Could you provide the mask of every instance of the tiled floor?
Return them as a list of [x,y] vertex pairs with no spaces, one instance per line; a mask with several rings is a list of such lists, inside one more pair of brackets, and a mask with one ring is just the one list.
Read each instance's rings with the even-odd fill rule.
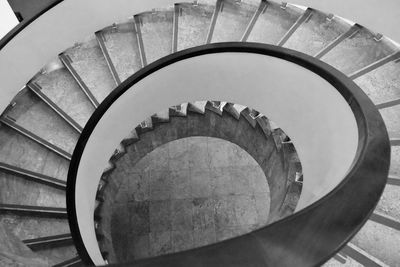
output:
[[[191,137],[174,141],[160,147],[148,154],[137,163],[133,169],[123,170],[126,175],[122,175],[121,186],[114,199],[114,210],[111,220],[111,238],[119,241],[114,244],[117,255],[128,260],[154,256],[188,249],[205,245],[236,236],[249,232],[266,224],[269,211],[269,190],[266,178],[260,167],[252,157],[236,145],[224,140],[206,137]],[[131,229],[127,234],[126,229]]]

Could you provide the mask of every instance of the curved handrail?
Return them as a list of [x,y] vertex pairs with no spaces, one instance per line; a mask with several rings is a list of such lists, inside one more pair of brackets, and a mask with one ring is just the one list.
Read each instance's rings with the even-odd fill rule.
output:
[[60,3],[65,0],[54,0],[56,1],[52,2],[39,11],[33,16],[19,23],[12,29],[1,39],[0,40],[0,50],[4,47],[19,33],[28,26],[40,16]]
[[229,240],[204,247],[135,262],[135,266],[240,266],[249,261],[255,266],[313,266],[321,264],[330,258],[353,237],[366,221],[378,202],[386,182],[390,161],[390,145],[388,135],[381,116],[374,105],[359,87],[342,73],[325,63],[302,53],[281,47],[271,45],[252,43],[233,43],[210,44],[181,51],[163,58],[138,71],[115,89],[101,104],[89,120],[82,133],[73,154],[68,175],[67,188],[67,201],[68,217],[72,235],[81,258],[88,264],[93,264],[83,242],[79,228],[76,213],[75,190],[76,178],[80,161],[88,139],[105,112],[120,96],[143,78],[171,64],[185,59],[202,55],[227,52],[255,53],[279,58],[294,63],[315,73],[334,86],[348,103],[356,119],[359,135],[357,152],[352,165],[347,175],[337,187],[321,199],[297,213],[251,233]]

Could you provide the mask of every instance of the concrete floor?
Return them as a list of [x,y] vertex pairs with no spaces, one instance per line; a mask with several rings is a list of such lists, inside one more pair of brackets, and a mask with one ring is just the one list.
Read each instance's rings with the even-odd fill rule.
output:
[[270,201],[268,184],[265,175],[254,159],[237,145],[221,139],[205,137],[191,137],[173,141],[161,146],[145,156],[134,167],[120,168],[114,170],[123,172],[120,189],[116,193],[113,205],[113,212],[111,216],[111,235],[115,252],[120,261],[150,257],[180,251],[213,243],[249,232],[266,225],[268,218]]

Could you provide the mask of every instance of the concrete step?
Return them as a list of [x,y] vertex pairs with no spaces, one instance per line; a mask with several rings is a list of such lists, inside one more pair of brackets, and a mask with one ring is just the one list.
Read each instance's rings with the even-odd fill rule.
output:
[[147,12],[135,15],[136,30],[140,33],[143,43],[144,51],[146,57],[147,65],[162,57],[166,56],[172,52],[173,24],[173,20],[174,12],[173,8],[168,8],[170,9],[156,10]]
[[52,177],[46,176],[42,174],[30,171],[10,165],[4,163],[0,163],[0,171],[11,175],[20,177],[27,180],[37,183],[44,184],[58,189],[65,190],[66,186],[66,182]]
[[176,30],[176,41],[177,51],[185,49],[196,46],[203,45],[206,41],[210,25],[213,12],[215,8],[215,5],[210,5],[190,3],[180,3],[175,5],[175,15],[176,21],[174,21]]
[[98,40],[103,42],[106,49],[106,59],[110,58],[112,66],[115,70],[120,82],[123,81],[140,69],[141,69],[143,65],[141,61],[141,57],[137,35],[133,20],[132,20],[122,24],[116,24],[100,31],[98,36],[101,36],[102,40]]
[[394,138],[398,137],[400,133],[400,104],[396,105],[380,109],[379,110],[385,123],[387,129],[389,134],[389,137]]
[[240,41],[245,33],[246,29],[255,13],[256,12],[261,1],[246,1],[224,0],[218,0],[217,3],[215,13],[216,19],[214,28],[212,32],[209,33],[211,34],[210,42],[216,42]]
[[234,106],[235,105],[231,103],[227,103],[224,107],[223,110],[238,120],[239,120],[240,116],[240,114],[241,110],[239,110]]
[[22,242],[4,225],[0,224],[0,249],[1,253],[0,258],[0,265],[3,266],[34,266],[32,267],[48,266],[53,263],[48,260],[48,259],[37,254],[33,252]]
[[391,101],[400,99],[400,91],[397,85],[400,84],[400,62],[399,58],[395,58],[395,59],[385,64],[358,77],[354,80],[363,90],[374,103],[378,105],[391,102]]
[[389,176],[391,176],[400,177],[400,146],[392,146],[391,149],[391,161],[390,165]]
[[209,110],[216,113],[220,115],[222,115],[223,109],[226,102],[216,101],[207,101],[206,106],[205,104],[205,109]]
[[205,112],[205,107],[207,103],[207,101],[196,101],[188,104],[187,110],[195,113],[204,114]]
[[139,137],[135,129],[133,129],[128,136],[127,135],[121,143],[122,144],[125,146],[127,146],[139,140]]
[[70,153],[71,154],[79,137],[78,132],[73,128],[37,96],[27,89],[23,89],[12,101],[12,104],[4,114],[4,115],[13,119],[17,124],[54,145]]
[[369,220],[363,227],[356,235],[352,240],[351,243],[355,245],[370,255],[378,259],[386,264],[390,266],[397,266],[400,261],[400,247],[398,246],[398,242],[400,239],[400,231],[387,226],[377,222]]
[[382,267],[387,267],[389,266],[378,259],[355,245],[351,243],[348,243],[340,252],[340,253],[345,259],[344,266],[361,266]]
[[27,88],[38,97],[45,103],[55,112],[67,123],[76,131],[80,134],[83,130],[81,126],[64,111],[44,94],[38,86],[32,83],[28,83],[25,88]]
[[376,34],[361,26],[360,29],[334,47],[320,59],[322,60],[348,75],[358,70],[395,52],[396,48],[392,42],[384,37],[380,40],[376,42]]
[[14,132],[22,135],[44,147],[60,156],[61,157],[67,160],[71,160],[71,154],[47,141],[24,128],[19,125],[11,118],[7,116],[3,117],[0,117],[0,121],[2,125],[8,127],[14,131]]
[[71,66],[78,76],[76,79],[80,79],[83,84],[81,84],[82,89],[85,87],[94,96],[98,103],[101,103],[102,101],[117,85],[110,72],[106,61],[99,45],[94,35],[92,35],[81,43],[77,43],[74,47],[67,49],[63,54],[68,57]]
[[55,246],[53,247],[69,245],[73,243],[72,237],[70,233],[66,234],[62,234],[50,236],[45,236],[45,237],[29,239],[23,240],[23,243],[33,250],[37,250],[50,246]]
[[41,145],[27,138],[6,126],[0,126],[0,162],[4,163],[38,173],[59,179],[65,181],[66,179],[69,165],[68,161]]
[[188,103],[182,103],[184,104],[177,105],[169,108],[169,116],[171,117],[176,116],[181,117],[185,117],[187,113],[187,111]]
[[382,195],[380,200],[375,210],[381,213],[392,217],[399,221],[400,221],[400,187],[395,185],[387,184]]
[[300,25],[283,46],[288,48],[302,52],[308,54],[312,56],[316,54],[341,35],[350,29],[351,25],[339,18],[316,10],[313,10],[310,16]]
[[20,205],[12,204],[7,204],[1,203],[0,206],[0,210],[4,215],[4,213],[17,214],[23,216],[31,216],[53,218],[66,218],[67,216],[67,212],[65,208],[52,207],[44,206]]
[[266,7],[265,7],[256,21],[254,26],[247,39],[247,41],[252,42],[258,42],[272,44],[277,44],[280,40],[292,26],[301,15],[304,11],[297,7],[289,4],[285,5],[281,5],[273,2],[268,2]]
[[[40,88],[42,93],[48,97],[53,102],[62,110],[66,113],[82,127],[84,126],[91,115],[94,111],[94,109],[88,98],[83,92],[78,84],[70,73],[65,67],[62,66],[57,69],[50,70],[36,76],[32,79],[32,83],[36,84]],[[62,62],[56,61],[58,67]]]
[[[78,254],[76,249],[74,245],[70,244],[71,245],[55,246],[49,246],[45,248],[42,248],[38,250],[33,250],[36,254],[49,259],[53,262],[53,266],[58,266],[58,264],[66,261],[71,259],[72,258],[76,258]],[[65,265],[68,266],[77,266],[75,265]]]
[[156,113],[151,116],[152,122],[153,124],[156,123],[168,122],[169,120],[169,109],[166,109],[162,111]]
[[65,198],[65,190],[63,189],[55,188],[51,186],[35,182],[27,179],[22,176],[13,174],[0,170],[0,203],[9,204],[23,205],[42,206],[50,206],[64,208],[66,207]]
[[77,256],[72,258],[71,258],[57,264],[52,267],[72,267],[85,266],[82,262],[79,256]]

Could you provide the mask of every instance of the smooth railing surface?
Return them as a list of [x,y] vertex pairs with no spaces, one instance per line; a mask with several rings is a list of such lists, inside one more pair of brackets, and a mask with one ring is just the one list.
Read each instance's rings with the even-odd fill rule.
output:
[[298,213],[249,234],[209,246],[188,251],[135,262],[139,266],[242,266],[246,263],[255,266],[313,266],[328,260],[362,227],[378,201],[386,182],[390,160],[390,148],[387,133],[381,117],[373,104],[357,85],[332,67],[311,57],[285,48],[251,43],[219,43],[185,50],[158,60],[130,77],[108,96],[95,112],[84,129],[73,155],[67,181],[67,205],[72,234],[80,255],[86,263],[102,264],[102,256],[96,244],[93,222],[94,201],[98,181],[112,151],[129,131],[131,126],[139,123],[144,118],[173,104],[203,99],[215,99],[243,104],[255,108],[281,125],[291,138],[296,147],[303,166],[304,176],[303,192],[298,205]]

